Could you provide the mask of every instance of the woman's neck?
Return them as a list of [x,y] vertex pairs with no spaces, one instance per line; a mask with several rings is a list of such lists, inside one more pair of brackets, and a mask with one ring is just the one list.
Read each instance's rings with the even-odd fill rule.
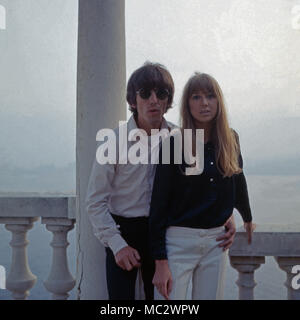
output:
[[206,143],[211,140],[212,124],[210,123],[196,123],[195,125],[196,129],[204,129],[204,143]]

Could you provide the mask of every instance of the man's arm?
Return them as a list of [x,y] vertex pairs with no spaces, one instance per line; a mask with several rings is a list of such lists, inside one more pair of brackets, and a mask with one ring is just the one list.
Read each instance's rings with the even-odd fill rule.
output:
[[226,233],[223,235],[217,238],[216,240],[219,241],[223,240],[219,245],[219,247],[223,247],[223,249],[224,251],[228,249],[232,244],[233,243],[236,231],[236,228],[233,213],[229,219],[228,219],[224,225],[225,227]]
[[95,235],[105,247],[110,247],[114,254],[116,262],[121,268],[128,271],[135,267],[139,266],[138,260],[140,259],[139,254],[134,248],[130,247],[121,235],[117,225],[112,217],[108,208],[108,203],[112,190],[112,184],[115,174],[115,165],[109,164],[100,165],[95,159],[90,177],[86,197],[86,203],[88,215]]

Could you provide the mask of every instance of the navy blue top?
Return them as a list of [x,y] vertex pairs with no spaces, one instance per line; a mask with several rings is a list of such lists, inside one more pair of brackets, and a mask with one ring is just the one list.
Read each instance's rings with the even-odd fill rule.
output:
[[[152,248],[152,252],[155,259],[167,259],[165,240],[165,235],[167,227],[172,226],[177,226],[208,229],[222,226],[231,216],[235,207],[240,213],[244,222],[251,222],[252,218],[248,195],[246,180],[243,172],[224,178],[217,168],[215,160],[215,149],[213,143],[209,142],[204,145],[204,169],[201,175],[185,175],[184,173],[187,166],[184,162],[181,165],[172,163],[170,164],[158,164],[156,170],[152,195],[151,202],[149,223],[150,229],[150,243]],[[239,164],[242,169],[243,163],[241,153],[239,159]],[[174,147],[171,142],[171,156]]]

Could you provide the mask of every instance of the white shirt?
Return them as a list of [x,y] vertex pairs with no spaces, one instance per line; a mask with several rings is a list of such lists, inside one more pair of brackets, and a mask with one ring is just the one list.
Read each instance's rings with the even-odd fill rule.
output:
[[[89,181],[86,198],[87,211],[95,236],[101,241],[103,245],[111,248],[114,254],[128,245],[121,235],[117,225],[110,213],[125,217],[140,217],[149,215],[150,204],[154,177],[156,166],[149,161],[148,164],[131,164],[133,163],[122,164],[118,163],[121,154],[117,154],[117,159],[117,164],[99,164],[95,158]],[[134,136],[135,138],[138,134],[145,137],[139,141],[146,141],[145,147],[148,148],[148,161],[152,152],[152,157],[158,159],[159,149],[159,140],[157,139],[156,143],[149,143],[156,135],[146,137],[137,126],[133,116],[127,121],[127,129],[129,134],[131,130],[136,129]],[[175,128],[175,126],[163,119],[161,129]],[[119,148],[120,126],[113,131],[116,133],[117,152]],[[131,141],[127,141],[127,151],[137,142]],[[161,134],[164,140],[165,135]]]

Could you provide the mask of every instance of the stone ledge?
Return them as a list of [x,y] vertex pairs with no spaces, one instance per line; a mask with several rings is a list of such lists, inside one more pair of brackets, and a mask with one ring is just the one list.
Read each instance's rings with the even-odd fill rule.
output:
[[249,245],[247,241],[247,236],[243,227],[239,228],[237,231],[234,242],[229,251],[229,256],[271,256],[300,257],[300,226],[299,222],[294,224],[281,225],[269,224],[256,225],[257,226],[253,233],[252,239],[252,243]]
[[37,217],[62,218],[74,218],[75,216],[74,209],[75,211],[75,196],[48,196],[35,197],[37,196],[18,197],[12,196],[14,197],[0,197],[0,217],[7,217],[11,218],[18,217]]

